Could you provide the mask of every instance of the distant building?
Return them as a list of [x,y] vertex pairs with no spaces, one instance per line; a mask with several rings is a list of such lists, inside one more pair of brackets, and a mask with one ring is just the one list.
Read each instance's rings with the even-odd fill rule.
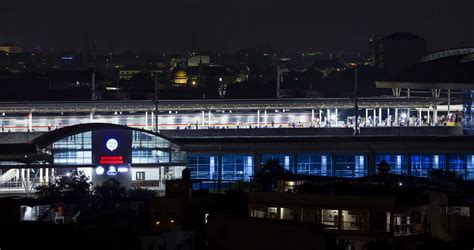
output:
[[378,67],[383,68],[391,75],[397,74],[408,67],[417,63],[427,52],[427,41],[421,36],[406,32],[398,32],[387,36],[377,35],[369,40],[369,61],[371,65]]
[[151,76],[156,76],[154,75],[159,74],[163,71],[157,67],[153,66],[133,66],[129,67],[126,67],[119,70],[119,79],[122,80],[129,80],[135,75],[141,73],[148,74]]
[[200,65],[209,65],[210,61],[210,57],[208,56],[203,56],[199,55],[197,56],[193,56],[188,58],[188,67],[197,67]]
[[181,57],[175,57],[177,58],[172,58],[170,61],[170,69],[173,69],[177,67],[183,67],[183,68],[187,66],[187,58]]
[[177,67],[173,69],[171,73],[171,77],[170,82],[171,80],[172,85],[179,86],[186,86],[188,82],[188,76],[186,71],[180,67]]
[[14,45],[8,44],[2,44],[4,45],[0,45],[0,51],[7,53],[20,53],[24,51],[19,47]]

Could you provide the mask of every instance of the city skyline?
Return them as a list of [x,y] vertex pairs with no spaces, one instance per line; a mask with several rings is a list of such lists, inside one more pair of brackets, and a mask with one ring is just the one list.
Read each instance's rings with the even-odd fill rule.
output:
[[43,50],[55,49],[62,50],[80,49],[93,42],[99,50],[142,50],[157,51],[167,49],[199,49],[228,50],[247,47],[266,46],[288,51],[310,48],[325,50],[366,50],[368,40],[374,35],[405,31],[424,36],[428,42],[428,50],[433,51],[448,48],[468,46],[474,44],[473,25],[473,18],[468,12],[474,5],[471,1],[460,1],[455,5],[442,1],[397,1],[397,3],[383,3],[367,0],[355,3],[345,1],[329,2],[301,0],[297,4],[280,1],[260,1],[256,3],[246,0],[238,1],[188,1],[129,3],[122,1],[102,1],[98,3],[87,0],[64,3],[60,1],[39,2],[24,0],[5,3],[0,13],[0,21],[6,24],[0,31],[0,42],[17,43],[27,49],[41,48]]

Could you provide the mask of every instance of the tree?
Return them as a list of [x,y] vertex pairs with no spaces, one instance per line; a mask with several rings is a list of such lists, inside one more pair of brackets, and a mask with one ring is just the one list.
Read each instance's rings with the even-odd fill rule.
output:
[[435,180],[441,180],[456,181],[458,177],[456,173],[451,171],[447,171],[442,169],[433,169],[429,171],[429,177]]
[[124,186],[122,186],[118,180],[112,178],[99,185],[94,188],[94,195],[98,205],[101,207],[104,207],[115,206],[116,202],[124,198],[126,194],[126,190]]
[[382,174],[386,174],[390,173],[390,167],[388,163],[384,160],[383,160],[379,163],[378,168],[380,173]]
[[134,187],[128,191],[128,196],[133,199],[138,200],[148,200],[156,196],[157,194],[157,192],[153,190],[141,188],[139,187]]
[[81,172],[74,171],[67,175],[54,180],[47,185],[41,186],[36,188],[38,192],[39,197],[46,200],[51,202],[72,203],[78,203],[91,199],[92,195],[91,190],[91,184],[86,176]]
[[266,191],[272,191],[275,183],[275,180],[282,177],[286,174],[284,169],[281,166],[278,160],[269,160],[263,165],[261,170],[260,171],[256,173],[255,178],[257,182],[261,184],[265,192]]

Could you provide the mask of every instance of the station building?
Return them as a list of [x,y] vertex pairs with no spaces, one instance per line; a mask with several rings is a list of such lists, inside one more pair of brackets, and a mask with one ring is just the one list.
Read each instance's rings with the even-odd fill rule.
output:
[[2,173],[2,184],[4,188],[12,190],[25,187],[30,191],[36,185],[48,183],[55,176],[69,175],[74,171],[81,171],[95,184],[99,184],[111,178],[116,178],[125,186],[137,185],[147,187],[163,188],[165,180],[181,178],[181,171],[187,166],[186,155],[180,145],[170,138],[148,131],[112,124],[83,124],[49,132],[32,140],[31,142],[23,144],[3,144],[1,157]]
[[[429,101],[428,115],[430,108],[436,110],[436,105],[447,104],[450,115],[452,94],[462,94],[464,103],[462,126],[442,126],[408,127],[389,126],[385,127],[362,127],[359,134],[355,137],[353,128],[302,128],[214,129],[210,120],[212,108],[221,110],[240,109],[257,109],[257,122],[261,121],[260,108],[282,109],[282,104],[294,109],[313,109],[310,115],[314,116],[314,109],[330,108],[314,100],[261,100],[251,104],[236,100],[225,103],[217,101],[178,101],[168,103],[166,109],[176,108],[200,110],[204,122],[204,110],[209,109],[209,123],[207,129],[163,130],[159,132],[128,126],[100,123],[71,125],[45,133],[33,139],[27,139],[28,143],[0,145],[0,162],[2,169],[0,183],[3,188],[28,187],[47,182],[54,176],[66,174],[73,170],[80,170],[89,175],[93,183],[100,183],[106,177],[119,178],[127,185],[164,189],[164,181],[179,178],[183,169],[189,168],[192,178],[212,187],[223,183],[249,182],[268,160],[277,160],[286,171],[292,174],[345,178],[356,178],[377,174],[377,165],[383,160],[389,164],[391,173],[419,177],[429,177],[431,169],[440,169],[455,172],[461,179],[474,180],[474,148],[472,132],[472,95],[474,87],[473,48],[464,48],[433,53],[426,56],[416,65],[391,80],[376,81],[377,88],[392,88],[395,97],[378,98],[385,104],[397,100],[396,104],[418,102],[422,96],[425,103]],[[90,103],[76,104],[69,103],[63,108],[74,105],[71,109],[77,110],[83,108],[92,112]],[[336,100],[334,104],[350,109],[354,107],[352,100]],[[36,105],[36,112],[42,108],[45,112],[58,104],[44,103]],[[150,110],[149,104],[130,103],[135,109]],[[103,109],[114,110],[123,104],[105,103]],[[20,110],[20,104],[10,104],[3,107],[12,110]],[[373,101],[376,105],[379,100],[366,100],[366,114]],[[266,125],[266,110],[263,116]],[[31,113],[32,106],[26,111]]]
[[[474,145],[472,136],[458,135],[447,135],[457,127],[429,128],[397,128],[397,133],[387,130],[384,135],[344,135],[343,131],[351,134],[352,129],[337,128],[325,131],[333,136],[314,134],[315,129],[279,129],[280,135],[274,135],[274,129],[219,130],[184,130],[166,135],[119,125],[107,124],[82,124],[58,129],[44,134],[24,144],[1,144],[0,162],[2,166],[2,190],[7,191],[23,190],[32,191],[35,186],[47,183],[55,176],[67,175],[74,171],[83,171],[94,184],[99,184],[110,178],[116,178],[126,187],[136,186],[165,191],[165,180],[180,179],[183,168],[189,168],[192,178],[200,188],[219,189],[229,188],[235,182],[248,183],[268,160],[278,160],[286,172],[301,175],[346,178],[357,178],[377,174],[380,162],[384,160],[390,165],[390,173],[409,176],[429,177],[431,170],[436,169],[448,170],[454,172],[461,178],[474,181]],[[412,131],[429,135],[402,135]],[[443,132],[443,135],[432,135],[436,132]],[[213,135],[203,135],[204,131]]]

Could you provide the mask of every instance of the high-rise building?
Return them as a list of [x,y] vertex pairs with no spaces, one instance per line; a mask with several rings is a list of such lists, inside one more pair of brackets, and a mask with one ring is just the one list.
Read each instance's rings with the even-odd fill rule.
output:
[[382,35],[377,35],[369,40],[369,60],[372,65],[385,69],[387,73],[393,76],[410,66],[416,64],[427,52],[427,41],[421,36],[406,32],[398,32],[386,36]]

